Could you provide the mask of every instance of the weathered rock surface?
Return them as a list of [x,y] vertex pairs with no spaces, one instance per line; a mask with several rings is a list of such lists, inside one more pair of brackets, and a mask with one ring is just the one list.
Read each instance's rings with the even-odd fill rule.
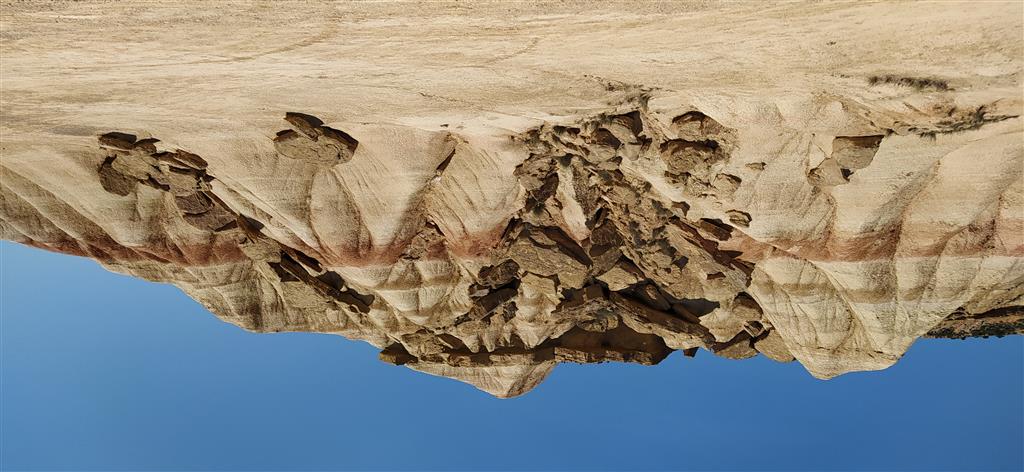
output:
[[[770,8],[676,4],[599,6],[588,12],[564,5],[440,6],[310,5],[306,8],[241,5],[231,19],[184,5],[154,4],[142,15],[123,5],[3,4],[2,160],[0,164],[0,237],[27,245],[96,259],[110,270],[177,285],[225,321],[256,332],[305,331],[337,334],[377,345],[384,361],[468,382],[499,397],[517,396],[536,386],[560,362],[659,362],[676,349],[692,357],[700,348],[734,360],[762,354],[777,361],[797,360],[818,378],[889,367],[921,336],[960,338],[1024,333],[1024,157],[1021,84],[1021,4],[985,3],[972,6],[789,4]],[[216,35],[248,25],[261,32],[260,40],[228,41]],[[208,43],[177,47],[182,36],[210,38]],[[984,25],[985,35],[964,33],[962,24]]]

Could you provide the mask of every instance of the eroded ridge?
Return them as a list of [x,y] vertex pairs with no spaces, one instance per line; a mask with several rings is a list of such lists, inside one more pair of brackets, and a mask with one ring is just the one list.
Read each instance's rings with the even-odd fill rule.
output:
[[[516,138],[530,154],[514,172],[523,186],[524,206],[507,224],[483,264],[454,263],[464,271],[475,271],[465,286],[468,309],[403,328],[380,326],[379,318],[398,319],[400,310],[369,288],[357,289],[313,256],[272,239],[258,220],[231,209],[210,190],[216,177],[208,174],[205,159],[183,150],[158,151],[155,138],[139,140],[126,133],[108,133],[100,138],[101,147],[110,153],[98,170],[104,190],[126,196],[141,184],[171,194],[182,217],[197,228],[215,232],[231,231],[259,278],[273,282],[284,304],[301,302],[308,309],[345,313],[345,325],[359,325],[357,332],[382,331],[368,337],[383,344],[381,360],[458,377],[474,370],[530,367],[530,382],[519,382],[497,395],[517,395],[529,389],[557,362],[634,362],[648,365],[658,363],[676,349],[692,357],[700,347],[730,358],[746,358],[761,352],[783,362],[793,359],[746,290],[753,264],[738,257],[741,253],[719,248],[737,226],[749,225],[750,216],[732,209],[727,220],[688,217],[688,203],[666,204],[651,195],[650,182],[625,174],[620,167],[654,159],[662,163],[664,178],[690,195],[726,200],[740,183],[740,178],[720,171],[736,139],[733,132],[698,111],[683,113],[663,130],[639,107],[630,111],[586,119],[572,126],[544,125]],[[339,158],[335,149],[355,150],[356,139],[348,137],[351,147],[325,147],[319,140],[348,134],[329,128],[310,114],[290,113],[285,118],[296,129],[279,132],[273,142],[280,156],[323,164],[348,162],[353,155]],[[439,228],[428,220],[400,254],[407,264],[454,259]],[[257,331],[277,331],[258,311],[241,325]],[[450,145],[436,170],[439,176],[456,156],[455,145]],[[719,313],[710,328],[700,321],[710,312]]]
[[[659,164],[665,179],[691,197],[727,201],[742,180],[721,170],[734,144],[735,133],[698,111],[685,112],[663,129],[639,106],[632,110],[589,118],[573,125],[545,125],[518,137],[530,154],[515,172],[525,191],[523,208],[507,225],[491,256],[491,264],[480,269],[469,289],[473,307],[439,330],[424,330],[400,339],[382,351],[382,360],[451,375],[458,369],[512,366],[548,369],[556,362],[632,362],[654,365],[676,349],[692,357],[700,347],[736,360],[762,353],[781,362],[794,360],[751,296],[745,292],[754,264],[740,259],[740,253],[718,247],[731,237],[735,226],[749,225],[750,215],[736,209],[726,212],[729,221],[688,216],[688,203],[665,204],[652,190],[649,182],[623,172],[623,166]],[[519,394],[536,384],[519,384],[505,395]],[[702,318],[713,312],[718,314],[702,324]]]
[[[148,186],[172,196],[174,205],[184,220],[198,229],[219,233],[233,230],[239,249],[255,263],[255,270],[283,282],[293,282],[332,302],[346,307],[356,313],[367,313],[374,299],[373,295],[364,295],[349,287],[337,273],[324,268],[320,262],[298,250],[279,243],[261,232],[264,225],[257,220],[234,211],[212,192],[211,183],[217,179],[207,173],[208,163],[198,155],[182,150],[157,150],[158,138],[137,139],[134,135],[121,132],[111,132],[98,137],[99,146],[108,153],[98,170],[101,185],[109,193],[124,196],[134,193],[138,185]],[[329,154],[321,153],[325,146],[314,138],[334,140],[334,136],[348,136],[343,132],[324,127],[318,118],[298,113],[288,113],[285,119],[309,138],[304,145],[294,143],[286,147],[291,159],[295,156],[320,161],[327,157],[335,160],[339,158],[333,143]],[[263,331],[262,317],[253,316],[250,328]],[[347,138],[351,145],[350,153],[355,147],[355,139]],[[278,132],[278,138],[294,130]]]
[[[876,290],[863,305],[844,284],[857,285],[864,274],[896,272],[895,255],[850,251],[848,261],[833,263],[829,245],[812,242],[837,235],[830,226],[846,189],[870,182],[892,134],[933,139],[931,121],[922,121],[905,133],[864,125],[816,139],[824,156],[796,165],[751,152],[740,131],[693,107],[651,110],[643,93],[602,113],[539,125],[483,150],[477,137],[450,132],[332,128],[311,114],[287,113],[289,128],[257,146],[241,170],[236,163],[165,146],[160,140],[117,131],[101,135],[91,174],[104,197],[88,196],[118,210],[123,221],[95,223],[76,211],[52,212],[22,234],[36,234],[26,242],[50,248],[87,247],[85,253],[119,270],[181,286],[221,318],[256,332],[305,331],[338,334],[378,346],[383,361],[468,382],[499,397],[518,396],[538,385],[558,362],[656,364],[676,350],[693,357],[701,348],[732,360],[764,355],[782,363],[798,359],[816,375],[826,377],[847,371],[888,366],[917,335],[960,337],[1021,333],[1019,311],[1005,311],[1022,289],[1011,263],[989,300],[937,308],[923,321],[905,309],[933,292]],[[16,192],[4,192],[5,229],[38,209],[28,200],[43,192],[30,180],[8,175],[4,185],[18,184]],[[773,199],[801,204],[812,223],[804,233],[789,231],[787,221],[770,204],[760,205],[750,187],[776,192],[788,192]],[[495,196],[497,189],[474,188],[483,173],[500,172],[491,152],[499,148],[517,157],[507,174],[513,192]],[[492,211],[505,211],[496,228],[466,228],[489,198]],[[388,152],[401,152],[395,186],[379,187]],[[1012,119],[1006,114],[968,113],[978,127]],[[917,243],[893,231],[888,242],[902,247]],[[979,285],[962,296],[986,296],[989,285]],[[47,218],[68,220],[45,233]],[[370,228],[374,218],[394,222]],[[1013,206],[1012,192],[999,200]],[[910,277],[918,285],[936,284]]]

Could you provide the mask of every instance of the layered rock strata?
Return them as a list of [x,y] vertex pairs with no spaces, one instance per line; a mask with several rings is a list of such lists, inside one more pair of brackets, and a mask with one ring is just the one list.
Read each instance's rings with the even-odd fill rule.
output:
[[[903,4],[782,5],[771,8],[697,6],[682,12],[659,6],[595,6],[596,12],[542,15],[516,6],[480,6],[450,17],[416,7],[312,6],[299,12],[272,6],[240,6],[229,22],[203,8],[155,3],[143,13],[110,5],[100,20],[70,4],[56,22],[30,5],[10,5],[3,16],[3,139],[0,163],[0,238],[43,249],[92,258],[114,271],[176,285],[223,320],[255,332],[300,331],[335,334],[373,344],[384,361],[467,382],[498,397],[517,396],[538,385],[559,362],[660,362],[677,349],[690,357],[702,350],[735,360],[762,355],[780,362],[797,361],[818,378],[889,367],[921,336],[956,338],[1018,334],[1024,330],[1024,166],[1019,5],[990,3],[956,11]],[[242,23],[260,31],[258,43],[218,41]],[[211,41],[177,49],[168,46],[181,30]],[[108,55],[114,38],[130,42],[134,54]],[[961,35],[963,23],[985,25],[984,35]]]
[[[1019,332],[1023,284],[1019,118],[990,103],[961,114],[943,113],[946,121],[976,119],[986,124],[970,131],[943,131],[958,125],[926,120],[899,129],[847,124],[840,134],[782,136],[786,147],[803,140],[800,159],[770,159],[744,145],[744,130],[694,109],[677,109],[644,93],[599,115],[536,126],[490,146],[449,131],[428,132],[400,127],[340,131],[307,114],[286,113],[289,125],[242,165],[249,172],[222,178],[203,156],[123,131],[101,134],[92,148],[75,156],[78,185],[94,190],[70,193],[58,178],[48,190],[32,167],[4,167],[3,237],[39,247],[96,258],[114,270],[177,284],[223,319],[257,332],[306,331],[335,333],[379,346],[382,360],[470,382],[497,396],[515,396],[535,386],[559,362],[659,362],[676,349],[693,356],[698,348],[737,360],[761,354],[779,361],[799,360],[817,377],[891,366],[920,335],[958,337]],[[385,168],[395,152],[414,157],[415,165]],[[974,172],[974,197],[961,192],[963,173]],[[501,151],[516,160],[502,170],[491,156]],[[378,186],[394,177],[396,187],[377,189],[363,179],[374,174]],[[976,165],[985,155],[994,155],[981,170]]]

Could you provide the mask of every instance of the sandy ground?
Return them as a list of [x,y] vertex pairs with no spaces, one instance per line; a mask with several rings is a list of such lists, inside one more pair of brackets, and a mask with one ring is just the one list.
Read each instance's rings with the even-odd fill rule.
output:
[[328,121],[397,122],[431,127],[483,119],[501,127],[523,128],[521,117],[577,114],[604,106],[611,89],[627,91],[632,87],[684,91],[711,101],[721,94],[759,98],[827,93],[831,90],[865,87],[868,76],[881,74],[938,77],[958,86],[986,81],[985,87],[1020,88],[1023,3],[1011,2],[792,3],[769,5],[760,2],[556,3],[525,2],[465,3],[384,3],[139,1],[117,2],[4,1],[0,8],[1,102],[5,146],[45,136],[84,136],[132,126],[159,133],[162,128],[205,133],[277,128],[282,110],[305,110]]

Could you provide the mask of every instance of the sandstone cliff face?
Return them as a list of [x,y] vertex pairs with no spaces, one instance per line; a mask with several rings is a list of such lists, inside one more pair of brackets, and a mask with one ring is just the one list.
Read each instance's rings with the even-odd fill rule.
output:
[[[294,32],[284,25],[313,21],[323,32],[282,47],[251,51],[249,46],[216,41],[199,49],[171,50],[167,37],[137,41],[135,59],[105,56],[101,48],[115,40],[84,34],[102,30],[166,33],[156,25],[174,21],[200,37],[225,30],[224,19],[166,6],[138,17],[110,5],[101,25],[75,15],[74,4],[57,13],[75,29],[43,29],[39,12],[20,10],[4,16],[3,160],[0,164],[0,237],[35,247],[94,258],[111,270],[177,285],[225,321],[256,332],[305,331],[337,334],[378,346],[385,361],[467,382],[499,397],[517,396],[539,384],[558,362],[659,362],[676,349],[692,356],[701,348],[735,360],[762,354],[782,362],[797,360],[818,378],[891,366],[922,335],[957,338],[1024,332],[1024,165],[1019,4],[983,4],[966,13],[895,5],[791,5],[758,12],[742,8],[674,11],[597,11],[573,20],[529,11],[395,12],[312,7],[323,19],[291,18],[289,11],[250,11],[266,36],[283,41]],[[51,39],[76,42],[64,82],[41,68],[59,61],[36,53]],[[548,46],[596,37],[594,22],[619,36],[591,55]],[[986,26],[988,34],[948,40],[942,34],[960,21]],[[798,39],[767,41],[758,32],[785,36],[794,22],[804,27]],[[494,43],[486,24],[518,27]],[[747,31],[733,37],[726,25],[742,25]],[[351,72],[356,62],[377,72]],[[524,47],[504,52],[506,40]],[[395,23],[415,15],[416,25]]]

